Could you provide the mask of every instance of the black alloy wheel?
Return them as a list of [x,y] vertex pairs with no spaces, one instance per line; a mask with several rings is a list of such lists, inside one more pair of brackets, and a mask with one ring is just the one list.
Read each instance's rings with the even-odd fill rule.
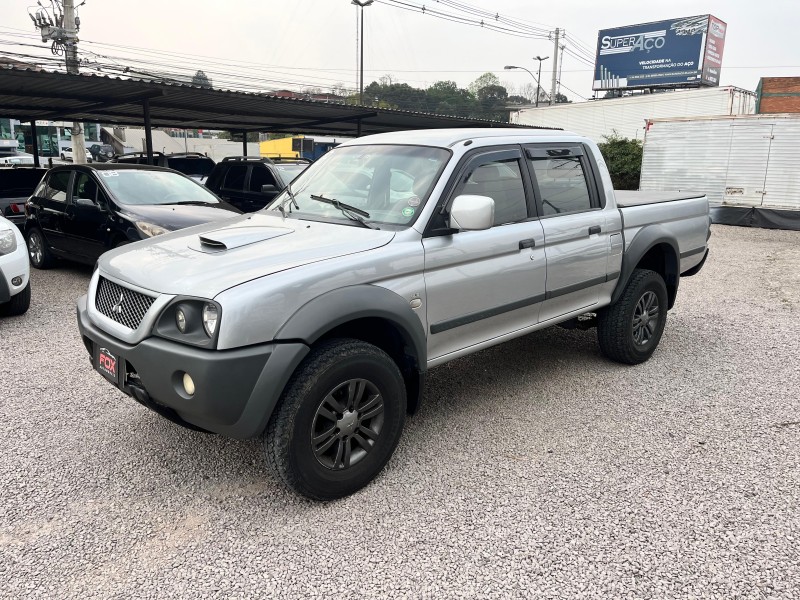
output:
[[314,454],[321,465],[333,470],[346,469],[359,463],[374,447],[380,436],[383,424],[384,410],[383,397],[375,384],[365,379],[353,379],[342,383],[325,396],[316,411],[312,425],[311,440]]
[[634,343],[641,347],[646,347],[655,334],[659,318],[659,305],[657,295],[652,291],[646,291],[640,298],[635,307],[631,326]]
[[32,228],[27,233],[27,242],[30,261],[33,266],[38,269],[46,269],[50,267],[52,263],[52,259],[41,231],[37,228]]

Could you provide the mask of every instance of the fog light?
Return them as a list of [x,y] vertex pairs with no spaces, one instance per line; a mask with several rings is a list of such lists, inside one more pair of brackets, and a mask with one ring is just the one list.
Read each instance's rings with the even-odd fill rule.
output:
[[176,310],[176,323],[177,327],[181,333],[185,333],[186,329],[186,319],[185,312],[180,308]]
[[183,378],[183,385],[186,393],[190,396],[194,395],[195,391],[195,385],[192,379],[188,373],[184,373]]
[[12,278],[11,282],[13,286],[18,286],[22,284],[22,277],[18,276],[13,278]]

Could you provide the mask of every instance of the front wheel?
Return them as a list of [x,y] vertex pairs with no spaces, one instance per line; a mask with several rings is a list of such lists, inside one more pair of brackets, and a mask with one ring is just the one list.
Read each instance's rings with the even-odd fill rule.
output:
[[30,261],[33,266],[38,269],[48,269],[52,264],[52,258],[43,235],[40,229],[33,227],[27,233],[27,242]]
[[344,497],[362,488],[375,478],[389,460],[399,441],[404,424],[406,409],[406,393],[403,378],[396,364],[383,350],[362,341],[349,339],[338,339],[325,342],[310,353],[292,376],[271,418],[264,436],[264,445],[268,464],[277,477],[295,492],[313,499],[328,500]]
[[622,295],[617,302],[598,314],[598,341],[603,354],[615,361],[628,364],[639,364],[648,360],[655,350],[662,336],[666,323],[668,300],[666,286],[662,277],[654,271],[643,269],[635,269]]

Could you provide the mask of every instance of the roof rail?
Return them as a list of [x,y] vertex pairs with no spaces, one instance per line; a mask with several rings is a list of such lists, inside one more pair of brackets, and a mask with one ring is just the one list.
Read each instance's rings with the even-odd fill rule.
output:
[[258,156],[231,156],[227,157],[224,157],[221,162],[246,161],[273,163],[273,162],[270,158]]
[[[138,156],[147,156],[147,152],[128,152],[130,153],[115,154],[113,158],[125,157]],[[162,152],[153,151],[152,154],[154,156],[167,156]]]

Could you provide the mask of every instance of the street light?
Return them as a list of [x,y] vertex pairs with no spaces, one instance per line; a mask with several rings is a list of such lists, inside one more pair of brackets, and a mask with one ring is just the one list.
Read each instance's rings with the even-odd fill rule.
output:
[[372,4],[373,4],[374,0],[351,0],[351,4],[355,5],[360,7],[361,17],[361,22],[360,27],[361,31],[360,50],[360,67],[359,90],[359,104],[363,106],[363,76],[364,54],[364,17],[363,8]]
[[539,83],[536,77],[531,71],[526,68],[518,66],[508,65],[503,68],[506,70],[519,69],[524,70],[529,73],[534,80],[537,84],[537,90],[536,105],[538,108],[538,93]]
[[550,57],[541,57],[537,55],[534,59],[538,61],[539,65],[538,67],[537,88],[535,107],[539,108],[538,107],[540,92],[540,83],[541,69],[541,65],[543,61],[548,59]]

